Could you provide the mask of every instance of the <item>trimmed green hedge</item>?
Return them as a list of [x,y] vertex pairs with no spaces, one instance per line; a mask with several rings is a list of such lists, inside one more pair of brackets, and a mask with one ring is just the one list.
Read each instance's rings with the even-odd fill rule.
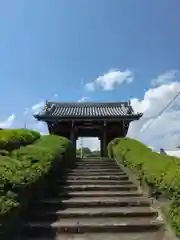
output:
[[0,156],[0,212],[1,220],[4,215],[8,215],[14,208],[20,208],[20,195],[24,195],[23,191],[34,185],[41,179],[48,174],[55,165],[60,165],[63,156],[71,146],[70,141],[66,138],[53,135],[46,135],[48,136],[43,136],[38,140],[34,144],[23,147],[13,151],[9,156]]
[[[30,144],[31,144],[36,140],[40,138],[40,133],[36,131],[24,129],[2,129],[4,130],[0,130],[0,150],[4,150],[11,151],[11,150],[19,148],[20,146],[24,146]],[[2,152],[3,151],[0,151],[0,155],[3,155]]]
[[167,197],[168,205],[169,205],[168,212],[166,212],[168,218],[172,226],[175,230],[177,234],[180,234],[180,172],[180,159],[166,155],[162,155],[158,153],[154,152],[146,146],[138,141],[128,138],[124,138],[120,139],[115,139],[109,143],[108,148],[108,153],[110,157],[115,157],[119,161],[125,166],[132,170],[138,177],[140,181],[145,183],[149,185],[153,192],[156,196],[160,194]]

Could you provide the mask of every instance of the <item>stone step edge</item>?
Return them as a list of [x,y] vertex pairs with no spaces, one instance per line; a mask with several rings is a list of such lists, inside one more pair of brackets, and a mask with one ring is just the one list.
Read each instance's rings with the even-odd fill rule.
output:
[[69,184],[76,185],[80,184],[85,185],[85,184],[92,185],[102,185],[100,184],[105,185],[111,184],[116,185],[126,185],[124,186],[129,185],[134,183],[130,180],[121,180],[117,181],[109,180],[110,181],[106,180],[99,181],[97,180],[93,181],[89,180],[85,181],[86,180],[67,180],[66,182],[60,181],[59,181],[53,184],[56,184],[54,185],[63,184],[65,186],[67,186]]
[[104,175],[106,176],[76,176],[72,177],[74,176],[69,176],[62,178],[61,178],[58,180],[56,181],[72,180],[118,180],[129,179],[129,176],[125,175],[119,176],[116,175],[112,176],[108,176]]
[[130,197],[143,196],[143,192],[139,191],[129,192],[128,191],[124,193],[122,192],[98,192],[98,190],[95,194],[95,192],[89,192],[89,191],[85,193],[86,192],[78,191],[70,192],[66,191],[68,192],[59,193],[56,195],[60,197],[71,196],[88,197],[92,196],[90,197],[117,197],[115,196],[124,197]]
[[131,202],[127,200],[121,201],[73,201],[65,200],[53,202],[47,200],[41,200],[41,202],[40,200],[41,206],[38,207],[41,207],[49,205],[49,207],[53,207],[56,208],[57,206],[57,205],[61,204],[61,207],[73,207],[71,208],[77,207],[75,208],[84,207],[96,207],[96,208],[101,206],[102,207],[121,207],[125,207],[140,206],[138,207],[145,206],[151,206],[151,203],[148,201],[133,201]]
[[102,172],[106,172],[108,175],[108,171],[110,173],[117,172],[121,173],[125,173],[126,172],[120,169],[89,169],[85,168],[83,169],[69,169],[67,170],[66,168],[66,173],[77,172],[81,172],[79,173],[85,172],[89,173],[93,172],[98,173],[98,171],[101,175]]
[[[131,209],[125,207],[119,208],[113,208],[112,206],[112,211],[110,211],[109,207],[107,212],[107,208],[94,209],[94,213],[91,208],[83,208],[83,212],[82,209],[73,208],[68,208],[68,210],[59,210],[55,212],[53,211],[42,212],[40,211],[30,215],[31,219],[33,217],[36,219],[43,218],[44,221],[46,218],[53,217],[53,219],[62,218],[82,218],[109,217],[127,218],[132,217],[158,217],[158,211],[149,207],[144,207],[145,209],[142,207],[131,207]],[[75,209],[78,211],[73,211],[73,209]]]
[[98,175],[105,176],[109,175],[114,176],[114,175],[117,176],[126,176],[128,175],[124,172],[120,172],[116,173],[117,172],[112,172],[108,174],[107,172],[100,172],[102,173],[94,172],[89,172],[91,173],[86,172],[82,173],[84,174],[75,172],[70,172],[66,175],[69,176],[79,176],[81,174],[83,176],[100,176]]
[[96,167],[100,166],[101,167],[106,166],[119,167],[115,162],[113,163],[75,163],[74,167],[75,166],[77,167],[92,166]]
[[97,184],[99,185],[91,184],[84,185],[76,184],[77,185],[73,184],[75,185],[64,186],[64,189],[73,189],[77,188],[82,189],[93,189],[91,188],[98,189],[106,189],[104,190],[111,189],[129,189],[127,190],[132,189],[136,189],[139,188],[135,185],[134,184],[124,185],[118,184],[120,185],[112,185],[108,184],[108,185],[103,184],[105,185]]
[[142,232],[158,230],[163,227],[163,223],[159,221],[155,221],[147,223],[141,223],[139,224],[137,220],[137,223],[131,224],[120,223],[116,224],[94,224],[88,225],[82,224],[84,225],[79,224],[75,225],[71,224],[61,224],[61,225],[57,223],[49,224],[41,223],[37,224],[33,223],[25,224],[26,230],[28,227],[30,231],[34,231],[38,230],[43,231],[43,229],[52,230],[52,229],[56,231],[56,233],[82,233],[95,232],[93,233],[102,232],[113,232],[111,233],[118,232],[131,232],[129,231],[136,232]]

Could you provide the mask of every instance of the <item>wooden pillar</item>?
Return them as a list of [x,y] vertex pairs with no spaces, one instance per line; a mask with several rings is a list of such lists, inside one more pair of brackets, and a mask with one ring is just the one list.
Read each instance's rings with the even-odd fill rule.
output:
[[70,141],[72,142],[73,154],[75,157],[76,155],[76,138],[75,133],[74,122],[72,122],[72,126],[70,136]]
[[123,137],[126,137],[127,133],[128,133],[129,125],[130,122],[127,120],[122,120],[122,125]]
[[100,154],[102,158],[104,155],[104,140],[103,136],[101,136],[100,141]]
[[52,123],[48,122],[47,121],[48,130],[51,135],[52,133]]
[[48,128],[48,130],[50,134],[58,134],[58,124],[55,122],[47,122]]
[[107,131],[105,127],[103,137],[103,144],[104,142],[103,147],[103,156],[106,157],[107,155]]
[[102,140],[103,138],[102,143],[102,153],[103,157],[106,157],[107,155],[107,124],[105,120],[103,128]]

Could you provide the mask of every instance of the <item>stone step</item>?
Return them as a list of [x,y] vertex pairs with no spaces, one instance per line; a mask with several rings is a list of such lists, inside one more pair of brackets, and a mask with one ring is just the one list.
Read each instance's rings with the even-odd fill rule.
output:
[[82,173],[88,173],[86,174],[93,173],[99,173],[101,174],[102,172],[115,173],[120,173],[124,172],[123,170],[119,169],[74,169],[67,171],[70,173],[75,173],[73,172],[81,174]]
[[30,223],[24,224],[24,230],[26,233],[26,235],[37,236],[43,236],[47,237],[47,235],[56,235],[59,233],[112,233],[116,232],[123,233],[128,232],[126,233],[134,232],[132,233],[143,232],[151,231],[153,232],[162,228],[162,223],[158,220],[154,219],[140,218],[124,219],[126,218],[93,218],[89,219],[83,218],[77,219],[71,219],[63,219],[59,221],[52,223],[39,222],[35,223]]
[[118,197],[124,198],[131,197],[140,197],[144,196],[142,191],[138,189],[139,190],[127,191],[105,191],[107,190],[102,191],[98,190],[98,191],[61,191],[56,191],[54,188],[54,192],[52,188],[51,189],[47,191],[44,197],[45,198],[51,198],[51,197],[59,199],[69,199],[73,197],[80,197],[84,198],[93,197],[99,198],[100,197],[109,197],[113,198]]
[[89,164],[96,163],[94,164],[98,163],[96,164],[100,163],[98,164],[105,163],[116,163],[116,161],[115,160],[111,160],[107,159],[109,160],[98,160],[100,161],[94,160],[82,160],[84,161],[80,160],[76,160],[75,163],[82,164],[87,163],[91,163]]
[[121,176],[115,175],[110,176],[108,175],[97,175],[93,176],[86,175],[82,176],[69,176],[65,179],[70,180],[127,180],[130,178],[126,175],[119,175]]
[[55,227],[59,233],[68,230],[68,232],[99,232],[133,232],[140,231],[140,232],[158,229],[162,226],[162,224],[158,219],[157,221],[155,217],[152,221],[152,219],[142,218],[127,218],[129,219],[121,218],[89,218],[91,219],[85,218],[78,218],[72,219],[63,219],[60,221],[54,222],[51,227]]
[[115,176],[113,175],[118,176],[116,175],[121,176],[128,175],[124,172],[117,171],[119,172],[110,172],[112,173],[104,172],[88,172],[90,173],[86,172],[80,172],[82,173],[76,172],[72,172],[68,173],[68,176],[76,176],[83,175],[88,176],[86,175],[91,176],[97,176],[102,175],[100,176],[105,176],[109,175],[110,176]]
[[75,162],[75,165],[78,166],[118,166],[116,162],[107,162],[109,163],[105,162],[98,163],[96,162],[92,163],[92,162],[87,163],[85,162],[82,163],[81,161],[81,163]]
[[117,165],[115,161],[107,158],[84,158],[86,159],[76,161],[73,169],[65,169],[63,174],[54,177],[45,197],[35,204],[24,221],[24,228],[22,237],[16,240],[48,240],[52,239],[61,240],[120,240],[151,240],[163,240],[157,233],[162,232],[163,222],[159,220],[157,211],[151,207],[151,201],[144,196],[141,189],[130,181],[129,176]]
[[99,165],[116,165],[117,167],[117,163],[114,161],[110,161],[108,162],[75,162],[76,166],[79,165],[79,166],[88,165],[96,165],[94,166]]
[[114,160],[107,157],[106,158],[104,157],[85,157],[83,158],[76,158],[76,161],[112,161]]
[[76,159],[76,162],[83,162],[81,163],[86,162],[107,162],[105,161],[111,162],[115,162],[115,160],[111,159],[93,159],[87,158],[85,159]]
[[64,190],[67,191],[67,190],[72,191],[88,191],[103,190],[110,191],[108,190],[113,191],[124,191],[122,190],[126,191],[137,190],[137,186],[133,184],[127,185],[113,185],[109,184],[107,185],[103,184],[105,185],[98,184],[100,185],[95,184],[97,185],[91,184],[87,185],[86,183],[86,185],[78,184],[80,185],[76,184],[78,185],[73,184],[75,185],[64,186]]
[[81,165],[76,165],[76,168],[83,168],[81,169],[86,168],[121,168],[116,164],[97,164],[99,165],[95,164],[83,164]]
[[[144,232],[138,233],[139,232],[129,233],[106,233],[85,233],[83,234],[79,233],[71,234],[62,234],[64,233],[59,234],[54,238],[52,239],[57,240],[153,240],[165,240],[163,231],[159,230],[159,231]],[[34,239],[30,238],[32,239],[24,239],[27,240],[52,240],[50,237],[49,239],[43,238],[42,239],[38,238]]]
[[30,237],[23,236],[22,238],[14,239],[16,240],[153,240],[165,240],[164,235],[165,235],[163,231],[159,230],[157,231],[144,232],[124,233],[99,233],[83,233],[85,234],[80,233],[76,233],[72,234],[68,233],[60,233],[53,237],[46,237],[48,236],[42,237],[43,232],[39,237]]
[[[111,171],[116,170],[116,171],[118,170],[123,171],[120,167],[116,166],[104,166],[106,167],[100,166],[96,167],[92,166],[87,166],[89,167],[85,166],[84,167],[80,167],[74,168],[73,171],[78,170],[76,171],[81,171],[85,170],[92,171],[90,170],[95,171],[101,170],[99,171],[105,171],[109,170]],[[70,170],[71,172],[72,170],[72,169]]]
[[62,186],[62,184],[66,185],[70,184],[75,185],[73,184],[77,185],[81,184],[83,185],[87,184],[100,185],[98,184],[106,185],[110,184],[115,185],[128,185],[132,184],[132,181],[128,180],[90,180],[92,179],[88,180],[81,180],[83,179],[77,180],[78,179],[74,180],[67,180],[66,182],[60,181],[56,182],[55,185],[61,184]]
[[114,160],[108,157],[102,157],[98,156],[100,157],[90,157],[76,158],[76,161],[85,161],[89,160],[100,161],[109,160],[113,161]]
[[[82,171],[85,170],[91,171],[90,170],[96,171],[100,170],[101,171],[106,170],[104,171],[111,170],[118,170],[123,171],[120,167],[116,166],[100,166],[96,167],[92,166],[84,166],[82,167],[78,167],[74,168],[74,170]],[[70,170],[71,172],[72,170],[72,169]]]
[[51,222],[64,218],[88,218],[101,217],[99,218],[108,217],[120,217],[124,218],[131,217],[157,217],[158,215],[157,211],[149,207],[113,207],[89,208],[85,207],[83,208],[68,208],[64,210],[54,211],[49,211],[47,208],[47,211],[38,211],[34,213],[30,213],[28,217],[28,221],[34,220],[35,221],[47,221]]
[[87,161],[76,161],[75,164],[114,164],[115,163],[116,165],[116,162],[112,161],[98,161],[100,162],[94,161],[89,161],[85,160]]
[[74,197],[69,199],[47,198],[43,199],[40,201],[40,205],[36,207],[43,207],[41,208],[50,207],[56,209],[61,207],[65,208],[66,207],[73,207],[71,208],[78,207],[98,207],[103,206],[114,207],[112,206],[121,207],[140,206],[150,206],[151,204],[150,200],[146,199],[143,197],[133,197],[129,198],[115,197],[89,197],[84,198],[78,197]]
[[66,196],[73,197],[84,197],[82,198],[89,197],[122,197],[132,197],[143,196],[143,193],[140,191],[74,191],[72,192],[65,192],[57,193],[58,196],[63,198],[64,197],[68,197]]
[[110,207],[106,208],[70,208],[60,211],[57,212],[57,214],[61,217],[59,218],[66,217],[99,217],[123,217],[142,217],[158,216],[157,211],[154,210],[149,207],[130,207],[126,208],[122,207]]

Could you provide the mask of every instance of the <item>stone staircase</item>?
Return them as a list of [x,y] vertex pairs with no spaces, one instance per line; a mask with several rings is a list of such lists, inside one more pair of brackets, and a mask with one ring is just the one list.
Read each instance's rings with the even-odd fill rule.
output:
[[162,240],[164,232],[164,224],[159,218],[158,212],[151,206],[150,200],[145,197],[138,186],[133,183],[122,169],[112,160],[104,158],[96,159],[85,158],[81,160],[77,159],[75,167],[69,169],[67,174],[54,177],[54,179],[51,184],[51,188],[47,190],[46,196],[38,202],[28,214],[25,220],[22,235],[16,239],[29,240],[48,240],[52,239],[61,240],[91,240],[95,239],[100,240],[151,240]]

